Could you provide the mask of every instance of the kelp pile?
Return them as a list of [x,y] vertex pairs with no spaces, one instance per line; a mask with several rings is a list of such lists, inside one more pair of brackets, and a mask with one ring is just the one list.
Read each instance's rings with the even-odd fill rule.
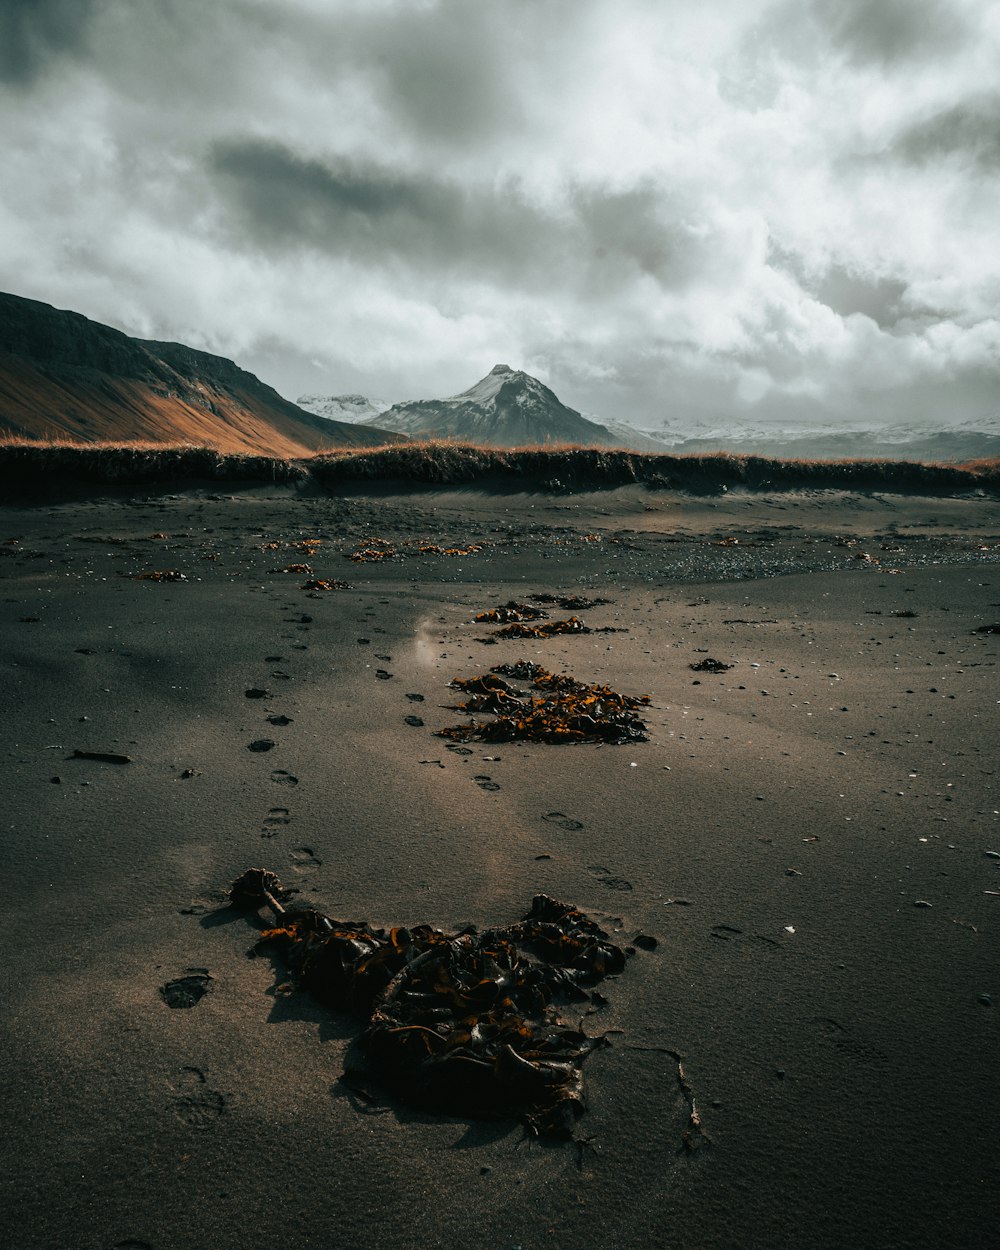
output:
[[472,555],[482,550],[484,545],[473,543],[463,547],[453,547],[443,548],[437,544],[424,544],[419,546],[419,552],[423,554],[443,555],[452,557]]
[[[558,635],[571,634],[584,634],[595,632],[579,618],[574,616],[564,620],[546,621],[536,625],[526,624],[518,622],[510,624],[495,632],[497,638],[546,638]],[[596,632],[607,632],[606,628]]]
[[266,552],[272,551],[289,550],[301,551],[309,557],[315,556],[322,544],[322,540],[317,538],[291,541],[274,540],[261,545],[260,550]]
[[350,583],[337,579],[309,579],[302,585],[301,589],[311,592],[351,589]]
[[[523,661],[493,667],[488,674],[466,679],[455,678],[450,685],[472,696],[455,709],[474,715],[486,713],[496,718],[489,722],[474,721],[440,730],[437,735],[461,742],[473,740],[492,742],[523,740],[553,744],[586,743],[621,744],[648,740],[647,725],[637,716],[637,709],[650,703],[649,696],[625,696],[606,685],[580,683],[567,674],[553,674],[534,663]],[[541,694],[537,696],[517,690],[501,679],[505,676],[528,682]]]
[[538,1135],[570,1135],[575,1119],[585,1110],[582,1065],[587,1056],[606,1041],[565,1024],[557,1008],[564,1003],[605,1002],[591,987],[623,970],[627,955],[593,920],[571,906],[538,894],[522,922],[479,932],[471,926],[453,935],[427,925],[386,929],[331,918],[314,909],[286,910],[287,894],[274,872],[252,868],[233,883],[229,896],[233,907],[254,912],[267,905],[276,921],[261,934],[260,947],[277,951],[297,986],[336,1010],[350,1011],[366,1022],[359,1041],[377,1079],[408,1104],[439,1113],[485,1118],[518,1117]]
[[134,575],[134,580],[145,580],[157,582],[181,582],[187,580],[187,576],[177,569],[166,569],[164,570],[154,570],[141,573]]
[[487,623],[502,624],[543,619],[547,618],[547,613],[541,609],[512,600],[505,604],[491,610],[478,613],[473,619],[478,623]]
[[719,673],[730,670],[734,665],[707,656],[703,661],[689,663],[689,667],[692,671],[699,672]]
[[535,594],[528,596],[535,602],[555,606],[568,611],[578,611],[612,603],[614,601],[598,597],[590,598],[572,595],[568,596],[554,595],[548,592]]
[[367,546],[360,547],[352,552],[346,554],[346,558],[356,563],[371,562],[380,562],[396,556],[397,552],[394,546],[386,540],[376,538],[371,540]]

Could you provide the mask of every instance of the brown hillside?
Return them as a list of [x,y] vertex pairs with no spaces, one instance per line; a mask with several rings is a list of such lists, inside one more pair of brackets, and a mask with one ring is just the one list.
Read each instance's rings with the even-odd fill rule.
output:
[[226,453],[256,453],[285,457],[341,447],[373,446],[399,440],[396,434],[324,419],[302,410],[231,361],[178,344],[141,341],[72,312],[58,310],[46,304],[0,293],[0,434],[32,440],[67,439],[83,443],[137,441],[208,446]]

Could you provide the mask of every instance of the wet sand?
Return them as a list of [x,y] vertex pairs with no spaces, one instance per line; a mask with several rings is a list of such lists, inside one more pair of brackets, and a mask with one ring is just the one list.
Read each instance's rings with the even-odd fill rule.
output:
[[[329,499],[277,495],[120,497],[0,511],[5,873],[2,1085],[5,1093],[0,1242],[26,1248],[491,1247],[1000,1247],[998,1042],[1000,897],[1000,634],[974,632],[1000,620],[1000,505],[995,501],[811,493],[695,499],[636,491],[554,497],[449,493]],[[625,941],[641,930],[660,941],[602,987],[609,1004],[585,1023],[613,1043],[586,1063],[589,1108],[574,1144],[527,1141],[520,1125],[432,1117],[389,1101],[361,1104],[337,1080],[358,1025],[299,994],[276,993],[272,962],[248,957],[254,927],[221,905],[227,883],[249,866],[268,866],[329,914],[381,924],[509,924],[540,891],[578,905]],[[434,731],[463,721],[448,680],[522,658],[652,699],[649,743],[617,747],[470,743],[465,754]],[[614,602],[578,615],[627,632],[484,643],[473,614],[536,591],[602,595]],[[160,987],[194,970],[207,972],[209,992],[188,1010],[169,1007]],[[299,561],[351,588],[309,595],[303,574],[270,572]],[[344,555],[378,537],[393,544],[395,558],[353,565]],[[691,1154],[681,1146],[693,1096],[708,1139]],[[418,552],[427,544],[483,547],[457,558]],[[135,580],[136,573],[177,568],[185,582]],[[734,666],[718,675],[690,670],[708,655]],[[71,757],[74,751],[129,755],[128,765]]]

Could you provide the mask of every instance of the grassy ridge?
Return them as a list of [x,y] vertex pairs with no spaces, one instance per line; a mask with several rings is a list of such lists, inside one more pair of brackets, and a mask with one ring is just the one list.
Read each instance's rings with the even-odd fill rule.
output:
[[620,449],[555,446],[501,449],[444,441],[419,442],[328,452],[293,460],[267,456],[224,454],[206,447],[130,443],[79,445],[79,443],[0,441],[0,499],[56,493],[96,486],[120,487],[191,482],[308,485],[332,492],[350,484],[483,485],[497,488],[560,491],[599,489],[638,483],[648,487],[705,493],[726,489],[843,488],[937,493],[982,489],[1000,491],[1000,460],[981,460],[962,465],[884,460],[793,460],[719,452],[702,454],[638,453]]

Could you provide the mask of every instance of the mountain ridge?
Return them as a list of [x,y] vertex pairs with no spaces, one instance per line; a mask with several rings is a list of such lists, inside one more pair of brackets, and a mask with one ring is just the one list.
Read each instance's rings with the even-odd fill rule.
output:
[[[380,427],[418,439],[448,438],[490,446],[507,447],[568,443],[595,446],[620,446],[622,441],[612,431],[562,403],[548,387],[527,373],[498,363],[487,375],[459,394],[441,399],[417,400],[394,404],[377,417]],[[330,397],[329,403],[349,397]]]
[[7,293],[0,293],[0,433],[27,440],[189,442],[228,452],[253,452],[290,457],[340,447],[372,446],[399,439],[395,434],[323,419],[296,406],[230,359],[181,344],[138,339],[75,312]]

